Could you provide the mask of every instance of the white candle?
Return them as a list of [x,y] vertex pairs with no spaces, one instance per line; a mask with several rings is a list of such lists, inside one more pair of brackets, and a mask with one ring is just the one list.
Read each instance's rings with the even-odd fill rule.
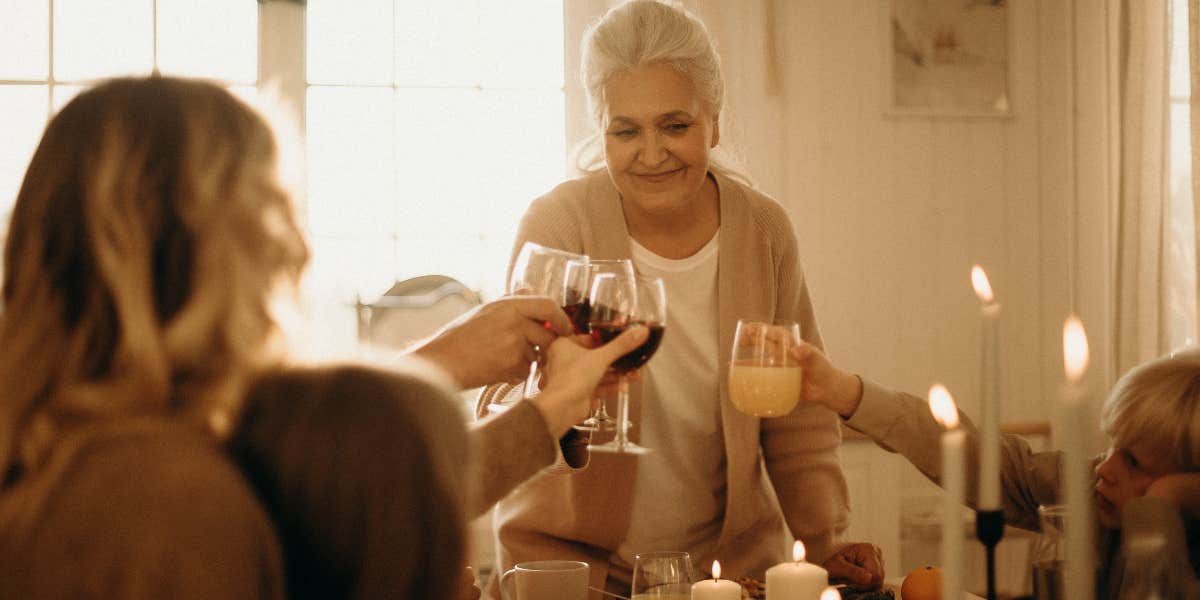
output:
[[742,592],[741,586],[733,581],[720,579],[721,570],[719,562],[714,560],[712,568],[712,579],[698,582],[691,587],[691,600],[741,600]]
[[962,598],[964,530],[961,509],[964,500],[965,486],[964,452],[965,442],[965,432],[958,428],[959,421],[957,408],[951,395],[943,385],[936,384],[930,388],[928,400],[933,417],[946,429],[941,436],[942,461],[941,470],[941,484],[944,491],[942,546],[942,598]]
[[830,586],[832,587],[828,587],[821,593],[820,600],[841,600],[842,596],[841,595],[837,588]]
[[1092,498],[1089,471],[1089,455],[1085,432],[1089,422],[1085,390],[1081,382],[1088,365],[1089,353],[1085,330],[1078,317],[1071,315],[1065,322],[1063,332],[1064,368],[1067,380],[1060,405],[1058,427],[1060,446],[1064,452],[1062,482],[1068,513],[1066,524],[1066,574],[1063,588],[1073,590],[1072,595],[1088,599],[1093,596],[1094,569],[1093,548],[1091,539],[1094,520],[1092,513]]
[[766,570],[766,592],[768,600],[819,600],[821,594],[828,586],[828,574],[825,569],[805,561],[806,553],[803,543],[797,539],[793,547],[793,562],[783,562]]
[[992,511],[1001,509],[1000,496],[999,373],[999,343],[998,326],[1000,309],[986,274],[980,266],[974,265],[971,272],[973,286],[981,304],[982,331],[981,340],[981,376],[980,380],[981,422],[979,484],[977,508],[982,511]]

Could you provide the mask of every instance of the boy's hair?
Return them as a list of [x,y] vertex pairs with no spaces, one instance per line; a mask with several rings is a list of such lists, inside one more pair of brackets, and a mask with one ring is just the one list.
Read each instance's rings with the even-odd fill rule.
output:
[[1172,466],[1184,471],[1200,471],[1200,347],[1191,347],[1145,363],[1131,370],[1118,381],[1104,404],[1101,415],[1101,428],[1110,436],[1113,446],[1127,448],[1140,445],[1157,456],[1168,460]]

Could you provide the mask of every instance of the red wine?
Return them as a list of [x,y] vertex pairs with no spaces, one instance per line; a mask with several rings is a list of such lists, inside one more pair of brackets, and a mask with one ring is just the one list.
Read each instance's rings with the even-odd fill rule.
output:
[[589,329],[588,325],[590,313],[590,306],[587,300],[583,300],[575,303],[568,304],[562,307],[564,311],[570,319],[574,327],[577,334],[588,333]]
[[621,334],[624,330],[633,325],[640,324],[645,325],[649,330],[649,336],[638,348],[616,360],[611,366],[613,370],[619,373],[625,373],[641,367],[651,358],[660,345],[664,331],[663,324],[634,323],[625,324],[595,323],[590,323],[590,333],[594,341],[599,344],[604,344]]

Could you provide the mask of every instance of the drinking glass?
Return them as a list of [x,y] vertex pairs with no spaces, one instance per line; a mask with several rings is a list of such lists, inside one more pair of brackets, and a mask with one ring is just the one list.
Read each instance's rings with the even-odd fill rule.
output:
[[[509,294],[517,295],[522,294],[547,296],[568,311],[572,310],[568,300],[568,291],[573,289],[578,293],[584,283],[568,280],[568,265],[572,263],[581,263],[586,265],[589,261],[588,256],[542,246],[532,242],[526,242],[522,247],[514,264],[508,283],[507,290]],[[530,371],[526,381],[524,395],[528,398],[537,382],[538,360],[534,360],[530,366]],[[534,348],[537,356],[541,357],[541,348]],[[578,278],[579,272],[575,271],[573,276]]]
[[[590,303],[589,295],[592,282],[598,274],[610,273],[630,281],[634,281],[634,269],[631,261],[627,259],[594,259],[589,262],[574,261],[568,264],[566,280],[578,284],[582,279],[583,300],[568,311],[578,333],[589,333]],[[581,423],[574,426],[578,430],[589,432],[609,431],[615,429],[615,420],[608,414],[604,400],[600,398],[592,414]]]
[[606,343],[633,325],[645,325],[649,330],[649,336],[639,347],[619,358],[609,368],[618,375],[618,414],[614,439],[604,444],[588,446],[593,451],[642,454],[649,450],[628,440],[629,420],[629,386],[627,373],[643,366],[653,355],[661,343],[666,322],[666,296],[661,278],[637,275],[631,283],[613,274],[598,274],[594,280],[590,295],[592,305],[589,320],[590,335],[597,343]]
[[688,552],[668,551],[641,553],[636,556],[632,577],[632,600],[689,600],[691,596],[691,588],[693,581],[693,571],[690,557]]
[[730,401],[740,412],[761,417],[776,417],[786,415],[794,409],[800,399],[802,382],[802,370],[800,364],[789,356],[790,350],[801,342],[799,326],[795,321],[779,320],[768,322],[740,319],[737,324],[728,379]]
[[1065,578],[1066,544],[1065,532],[1068,517],[1066,505],[1039,505],[1038,510],[1040,530],[1032,549],[1030,560],[1032,572],[1034,597],[1038,600],[1062,600],[1066,598],[1063,587]]

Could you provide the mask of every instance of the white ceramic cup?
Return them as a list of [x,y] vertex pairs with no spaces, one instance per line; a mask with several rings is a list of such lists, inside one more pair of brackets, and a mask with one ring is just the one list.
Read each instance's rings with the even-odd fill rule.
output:
[[[504,600],[588,600],[589,565],[585,562],[560,560],[544,560],[518,563],[502,575],[500,587]],[[515,582],[516,594],[512,595],[509,585],[510,581]]]

